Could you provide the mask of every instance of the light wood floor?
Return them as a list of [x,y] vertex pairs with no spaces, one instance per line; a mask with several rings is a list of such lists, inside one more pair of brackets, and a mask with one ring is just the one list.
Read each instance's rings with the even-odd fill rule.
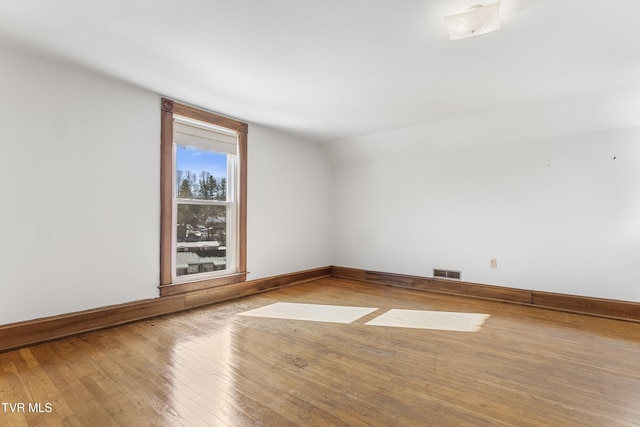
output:
[[[179,314],[1,354],[0,402],[25,404],[25,412],[11,413],[10,406],[0,407],[1,426],[308,426],[613,426],[640,425],[640,324],[603,319],[488,301],[373,285],[341,279],[324,279]],[[367,326],[363,323],[393,308],[471,312],[491,314],[479,332],[454,332]],[[239,316],[235,314],[279,301],[381,308],[349,325]],[[39,404],[40,412],[28,412],[28,403]]]

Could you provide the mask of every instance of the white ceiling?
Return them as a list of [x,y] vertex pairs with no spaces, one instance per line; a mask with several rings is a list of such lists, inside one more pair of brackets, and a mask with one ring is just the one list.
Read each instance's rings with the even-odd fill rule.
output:
[[442,16],[461,12],[478,0],[120,0],[98,1],[76,0],[0,0],[0,40],[93,68],[173,98],[254,123],[266,124],[320,142],[449,118],[640,83],[640,38],[637,21],[640,14],[640,0],[502,0],[502,29],[492,34],[450,42]]

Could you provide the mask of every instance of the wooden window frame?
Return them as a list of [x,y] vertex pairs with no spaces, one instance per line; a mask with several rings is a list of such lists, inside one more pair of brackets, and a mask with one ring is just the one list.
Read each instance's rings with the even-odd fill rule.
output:
[[[247,184],[247,142],[248,124],[193,107],[178,103],[170,99],[162,98],[161,103],[161,206],[160,273],[160,295],[163,296],[210,288],[228,284],[237,283],[246,281]],[[238,175],[237,180],[238,196],[236,213],[237,217],[236,254],[236,272],[228,275],[182,283],[172,283],[173,273],[172,256],[173,244],[172,240],[174,223],[173,212],[173,114],[209,123],[236,131],[238,135]]]

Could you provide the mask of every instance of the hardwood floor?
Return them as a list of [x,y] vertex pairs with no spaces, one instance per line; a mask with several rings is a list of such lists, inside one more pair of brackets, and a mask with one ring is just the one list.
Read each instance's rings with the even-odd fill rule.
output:
[[[7,426],[343,426],[613,426],[640,425],[640,324],[578,315],[510,304],[367,284],[345,279],[327,278],[187,312],[135,323],[113,329],[0,354],[0,425]],[[478,333],[368,326],[364,323],[393,308],[482,313],[490,315]],[[380,309],[349,324],[328,323],[241,316],[237,314],[279,301],[287,302],[375,307]]]

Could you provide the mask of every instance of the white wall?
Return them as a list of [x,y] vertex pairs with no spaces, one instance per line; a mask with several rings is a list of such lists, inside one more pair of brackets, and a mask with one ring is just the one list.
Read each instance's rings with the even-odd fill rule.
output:
[[[640,288],[637,284],[640,262],[640,127],[603,130],[611,122],[597,113],[598,102],[583,97],[558,101],[553,105],[528,106],[520,111],[492,112],[480,117],[469,117],[337,141],[326,147],[334,165],[333,196],[333,265],[425,276],[431,276],[434,268],[461,270],[465,281],[588,296],[640,301]],[[615,90],[597,97],[613,100],[627,99],[628,91]],[[497,258],[499,268],[490,270],[490,258]],[[520,135],[511,120],[521,121]],[[615,121],[631,124],[629,120],[614,116]],[[579,129],[587,129],[586,133],[569,135]],[[610,103],[611,111],[621,104]],[[582,108],[567,109],[571,104]],[[550,125],[534,127],[547,121]]]
[[[0,45],[0,92],[2,100],[0,104],[0,188],[2,193],[0,260],[1,281],[0,320],[3,324],[158,296],[159,262],[159,169],[160,101],[159,95],[87,70]],[[330,261],[329,218],[330,173],[327,159],[317,146],[249,124],[249,213],[248,265],[251,279],[328,265]]]
[[0,182],[3,205],[0,216],[3,232],[0,247],[0,266],[3,296],[0,300],[0,324],[157,296],[159,231],[159,99],[157,95],[86,71],[10,49],[0,47],[2,66],[0,116],[0,140],[3,148],[0,157]]
[[[249,126],[248,265],[251,280],[330,264],[428,276],[434,267],[461,269],[466,281],[640,301],[640,288],[635,285],[640,255],[640,168],[640,131],[637,88],[621,88],[601,93],[524,107],[518,111],[494,112],[339,141],[322,148],[257,124]],[[0,95],[0,184],[2,192],[0,262],[0,324],[48,316],[157,296],[159,239],[159,95],[96,73],[0,45]],[[489,269],[488,258],[498,258],[498,270]]]
[[249,130],[248,201],[248,269],[250,274],[247,278],[252,279],[331,265],[331,169],[326,155],[317,144],[302,143],[297,139],[260,126],[252,125]]

